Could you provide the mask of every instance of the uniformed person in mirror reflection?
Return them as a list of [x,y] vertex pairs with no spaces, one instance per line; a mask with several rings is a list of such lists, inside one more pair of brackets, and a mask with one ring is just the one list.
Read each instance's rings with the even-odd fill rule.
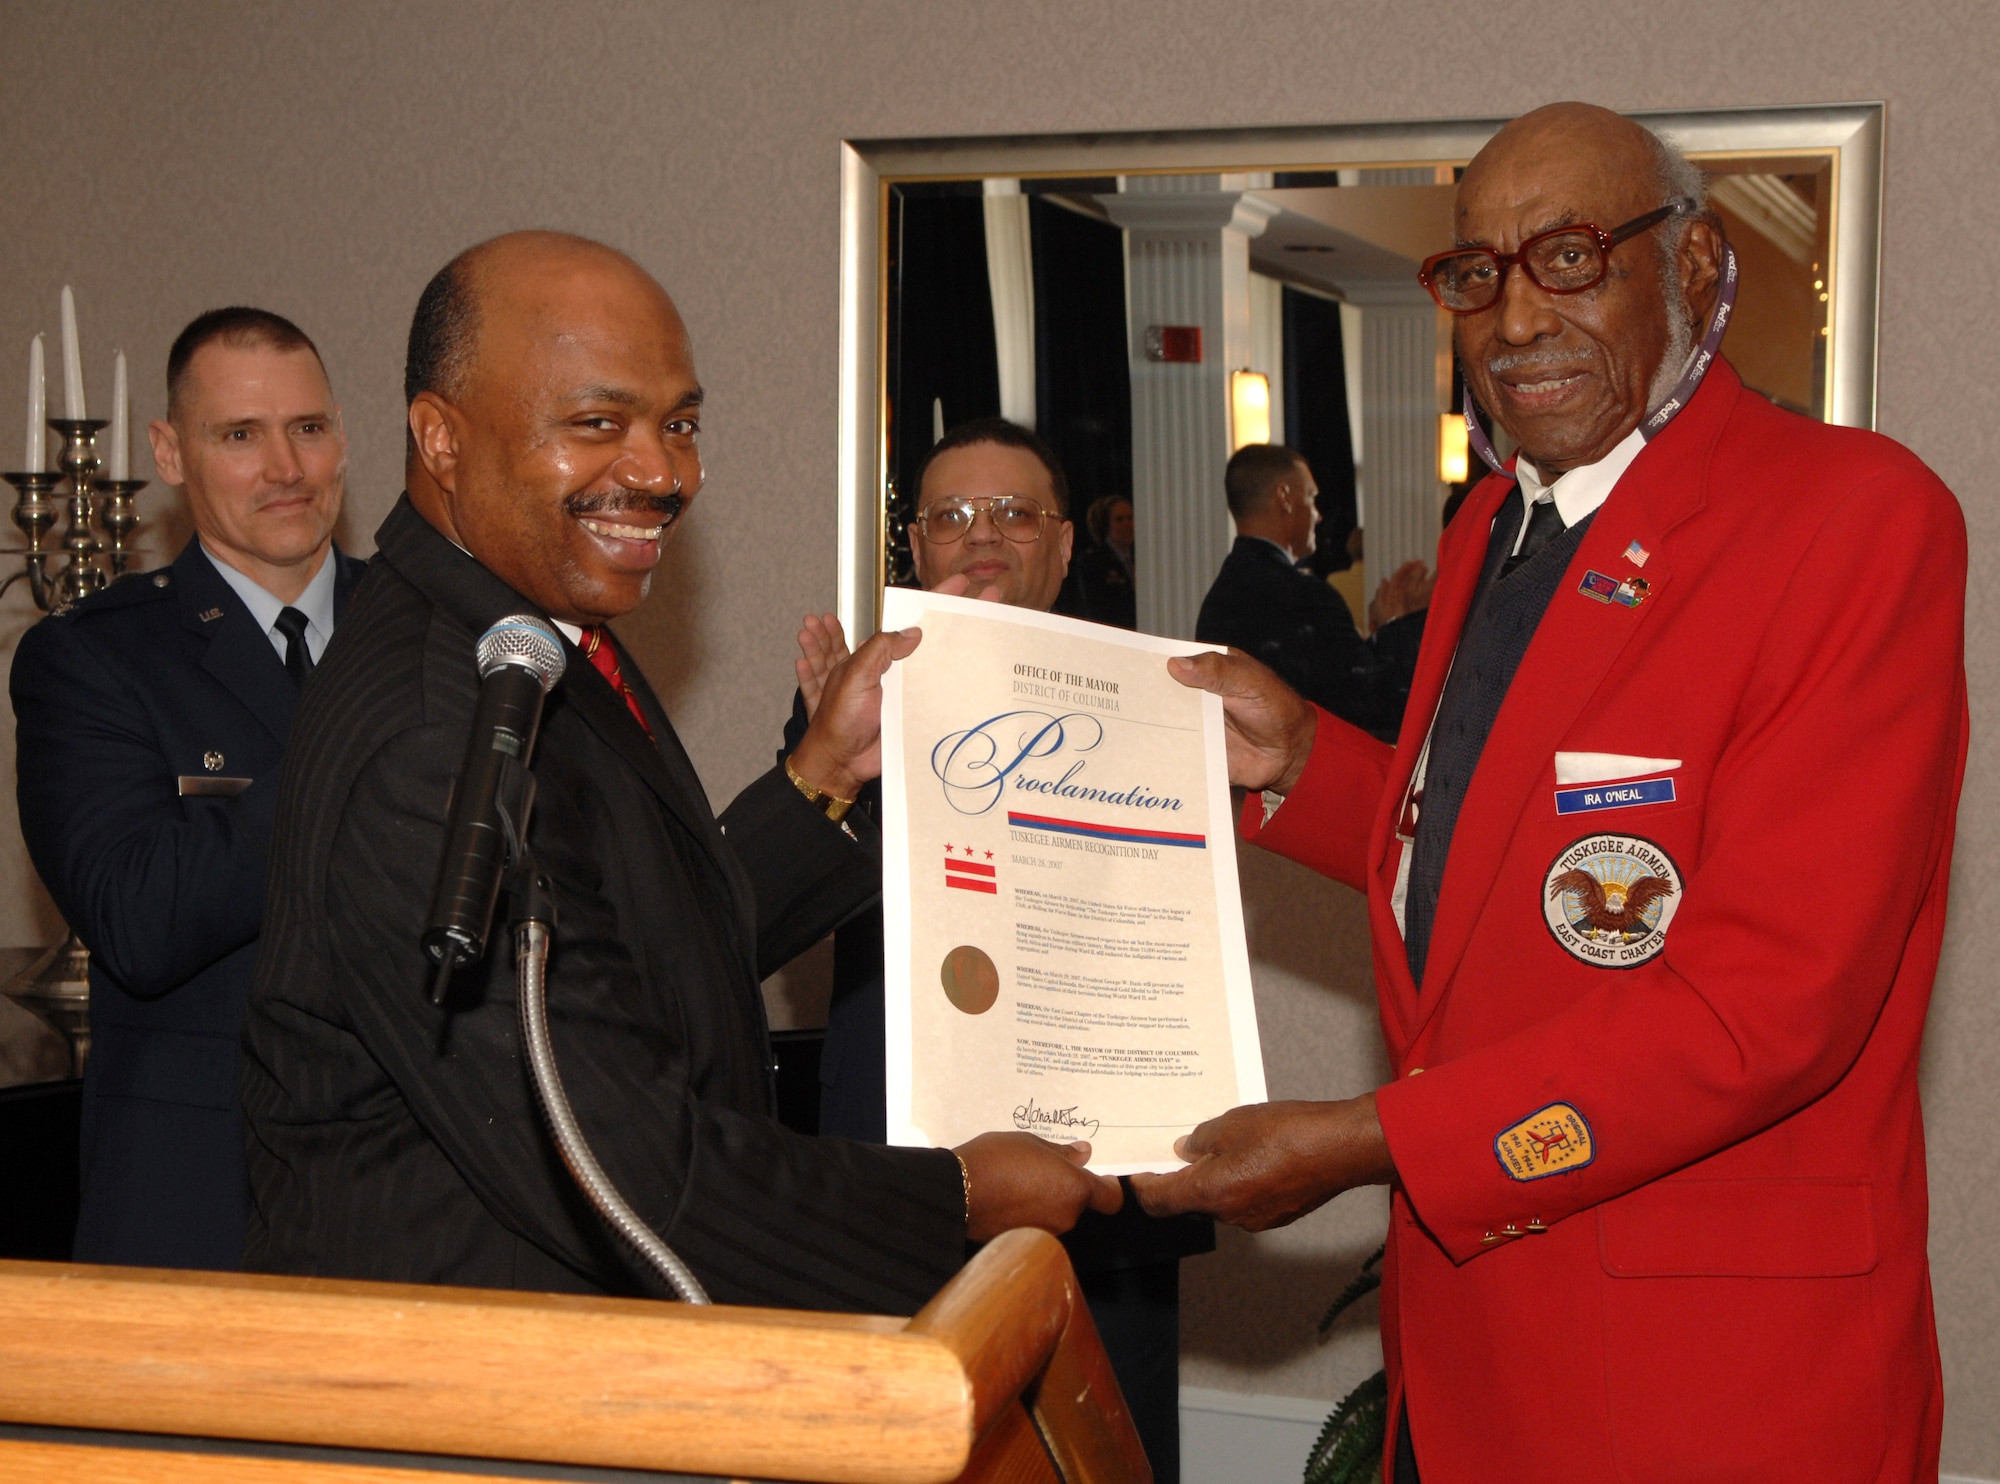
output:
[[[928,591],[957,576],[969,580],[968,596],[1049,612],[1066,582],[1075,541],[1066,478],[1053,450],[1034,432],[1003,419],[989,417],[957,426],[932,448],[917,475],[918,510],[909,535],[919,580]],[[1156,1219],[1129,1200],[1115,1217],[1086,1212],[1064,1240],[1159,1484],[1178,1480],[1179,1260],[1214,1248],[1213,1223],[1203,1218]],[[879,1142],[886,1137],[883,927],[879,901],[836,932],[834,986],[823,1056],[820,1133]],[[807,617],[800,639],[799,687],[781,758],[797,745],[818,702],[821,680],[847,649],[838,619],[829,615]],[[871,783],[856,806],[873,813],[880,799],[879,785]]]
[[1410,562],[1382,582],[1368,608],[1372,634],[1364,638],[1339,591],[1296,564],[1312,555],[1318,518],[1316,481],[1301,454],[1283,445],[1251,444],[1233,454],[1225,474],[1225,495],[1238,535],[1199,611],[1195,636],[1199,641],[1231,646],[1269,666],[1306,699],[1383,740],[1394,740],[1410,688],[1430,594],[1430,577],[1422,562]]
[[1090,541],[1076,557],[1076,584],[1082,595],[1082,618],[1127,629],[1137,628],[1133,502],[1121,495],[1109,495],[1092,501],[1085,515]]
[[90,950],[92,1052],[86,1068],[77,1261],[229,1269],[241,1259],[248,1196],[238,1086],[238,1034],[260,929],[265,863],[281,760],[297,696],[364,565],[332,546],[343,497],[347,445],[329,382],[312,340],[284,317],[238,306],[203,313],[176,338],[169,355],[167,417],[148,428],[159,477],[184,490],[195,533],[170,569],[133,575],[34,627],[21,641],[12,670],[20,818],[29,853],[57,906]]

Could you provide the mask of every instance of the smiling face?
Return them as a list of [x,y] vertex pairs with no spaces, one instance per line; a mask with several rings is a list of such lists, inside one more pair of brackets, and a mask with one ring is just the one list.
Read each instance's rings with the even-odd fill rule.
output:
[[470,265],[479,320],[470,366],[452,397],[425,391],[411,401],[410,425],[415,447],[410,494],[419,511],[490,570],[554,618],[577,624],[601,623],[630,611],[646,597],[667,531],[702,486],[703,470],[697,446],[701,394],[684,325],[667,294],[633,262],[606,248],[548,234],[521,234],[483,247]]
[[[1559,295],[1537,288],[1517,266],[1509,268],[1496,306],[1453,319],[1459,361],[1480,403],[1509,431],[1541,473],[1550,476],[1603,458],[1646,417],[1653,379],[1677,333],[1669,313],[1698,323],[1712,302],[1718,239],[1709,223],[1697,220],[1674,257],[1674,283],[1664,282],[1659,233],[1682,230],[1674,220],[1615,246],[1604,282],[1580,293]],[[1513,253],[1524,239],[1558,226],[1591,223],[1608,231],[1665,203],[1652,144],[1639,126],[1601,109],[1567,103],[1536,111],[1504,128],[1469,165],[1458,187],[1455,234],[1459,242]]]
[[[962,540],[941,544],[927,541],[913,523],[909,536],[920,582],[928,590],[954,573],[963,573],[972,581],[967,596],[990,595],[1007,604],[1045,611],[1054,603],[1068,571],[1075,529],[1066,519],[1044,520],[1039,538],[1022,544],[1002,537],[989,515],[981,511]],[[975,443],[941,452],[925,469],[919,496],[921,512],[948,500],[998,499],[1009,495],[1029,499],[1046,511],[1060,514],[1051,476],[1038,458],[1027,449],[994,443]]]
[[199,348],[189,362],[171,422],[155,421],[148,430],[161,480],[184,488],[192,519],[206,549],[286,602],[295,599],[317,572],[329,548],[343,500],[346,446],[337,408],[319,360],[312,351],[213,341]]

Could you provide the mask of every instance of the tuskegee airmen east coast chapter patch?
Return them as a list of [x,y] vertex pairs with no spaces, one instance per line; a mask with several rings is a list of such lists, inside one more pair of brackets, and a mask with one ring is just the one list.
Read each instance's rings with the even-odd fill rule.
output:
[[1579,1112],[1567,1103],[1553,1103],[1503,1131],[1495,1140],[1495,1152],[1504,1171],[1516,1181],[1532,1181],[1582,1167],[1593,1160],[1595,1152],[1590,1128]]
[[1547,926],[1559,945],[1582,962],[1604,968],[1632,968],[1651,960],[1664,949],[1666,931],[1679,906],[1684,882],[1676,865],[1662,848],[1640,837],[1607,833],[1582,837],[1559,854],[1546,872],[1542,905]]

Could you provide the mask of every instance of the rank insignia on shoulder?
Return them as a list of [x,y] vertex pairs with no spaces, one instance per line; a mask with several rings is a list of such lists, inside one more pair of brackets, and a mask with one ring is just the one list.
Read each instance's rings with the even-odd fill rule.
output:
[[1579,593],[1602,603],[1637,608],[1650,593],[1650,585],[1644,578],[1632,577],[1622,581],[1590,569],[1579,584]]
[[1516,1181],[1531,1181],[1587,1166],[1595,1158],[1591,1130],[1581,1114],[1566,1102],[1547,1106],[1503,1131],[1495,1140],[1495,1153],[1504,1171]]

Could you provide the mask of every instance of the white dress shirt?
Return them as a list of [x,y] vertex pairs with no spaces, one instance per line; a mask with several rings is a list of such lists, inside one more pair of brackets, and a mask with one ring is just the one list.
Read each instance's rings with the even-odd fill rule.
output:
[[1537,468],[1525,457],[1517,458],[1516,472],[1526,508],[1510,554],[1518,554],[1534,504],[1552,500],[1567,530],[1602,506],[1616,484],[1647,443],[1637,428],[1599,461],[1572,469],[1545,483]]
[[289,605],[210,551],[203,543],[203,554],[242,600],[259,626],[264,630],[282,662],[289,646],[286,636],[275,627],[278,616],[287,606],[298,609],[306,618],[305,640],[313,661],[317,664],[333,632],[337,570],[337,557],[330,546],[317,572],[297,599]]

